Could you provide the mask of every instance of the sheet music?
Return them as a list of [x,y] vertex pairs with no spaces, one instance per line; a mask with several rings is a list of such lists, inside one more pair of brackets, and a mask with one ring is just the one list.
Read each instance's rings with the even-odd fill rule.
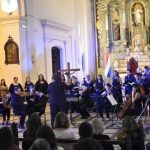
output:
[[112,105],[113,106],[118,104],[114,97],[112,96],[114,95],[108,95],[107,97],[110,102]]

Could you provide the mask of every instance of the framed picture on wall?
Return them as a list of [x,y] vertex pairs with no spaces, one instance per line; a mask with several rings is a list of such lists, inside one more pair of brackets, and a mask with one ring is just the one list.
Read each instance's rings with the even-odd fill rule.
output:
[[19,48],[16,42],[15,43],[11,36],[10,37],[9,35],[8,40],[5,44],[4,46],[5,54],[5,64],[19,64]]

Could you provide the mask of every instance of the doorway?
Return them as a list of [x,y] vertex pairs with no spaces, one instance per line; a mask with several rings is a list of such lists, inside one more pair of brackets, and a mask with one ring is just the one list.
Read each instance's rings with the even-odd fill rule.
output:
[[53,74],[57,74],[59,72],[57,71],[61,69],[60,66],[61,66],[60,61],[60,49],[56,47],[52,47],[51,51],[52,57],[52,72]]

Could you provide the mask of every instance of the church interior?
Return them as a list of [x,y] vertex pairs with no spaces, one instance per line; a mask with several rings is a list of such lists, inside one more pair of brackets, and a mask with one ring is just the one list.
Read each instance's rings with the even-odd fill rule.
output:
[[[25,106],[29,106],[33,109],[33,105],[28,105],[36,101],[43,101],[42,105],[34,104],[39,106],[40,111],[43,106],[44,110],[40,115],[42,123],[51,127],[49,131],[53,129],[55,134],[58,147],[53,147],[50,142],[49,148],[41,150],[82,150],[86,149],[95,150],[94,147],[83,147],[87,144],[83,143],[81,134],[85,134],[86,142],[91,139],[87,134],[91,127],[94,133],[100,132],[109,138],[100,137],[97,141],[101,142],[96,149],[99,150],[150,150],[150,144],[150,79],[150,0],[0,0],[0,78],[1,82],[0,87],[0,145],[4,145],[1,139],[3,135],[2,128],[6,126],[10,127],[10,123],[15,122],[20,124],[17,129],[18,135],[17,139],[19,143],[15,144],[21,148],[16,150],[29,150],[28,143],[26,143],[24,133],[28,134],[30,118],[33,114],[28,115],[23,113],[24,109],[30,111],[32,110],[20,106],[21,112],[16,115],[13,103],[17,98],[12,97],[20,91],[20,96]],[[50,84],[57,81],[56,73],[61,75],[61,79],[64,84],[68,86],[65,91],[68,112],[61,108],[66,106],[58,100],[56,104],[51,101],[53,98],[57,100],[57,96],[53,94],[55,90]],[[53,116],[55,120],[60,111],[67,115],[70,125],[61,135],[60,129],[55,128]],[[23,118],[28,127],[20,126]],[[9,114],[10,122],[5,124],[7,113]],[[56,93],[62,98],[61,93],[59,88]],[[40,82],[46,85],[39,88]],[[54,116],[54,107],[58,107]],[[75,138],[71,137],[72,131],[75,135]],[[70,89],[73,83],[74,85],[71,92]],[[91,135],[92,139],[95,141],[94,135]],[[14,84],[14,89],[9,88]],[[29,149],[33,150],[34,144]],[[30,89],[30,83],[34,84]],[[35,143],[36,137],[31,143]],[[35,123],[32,128],[37,125],[34,119]],[[1,150],[12,150],[4,148]],[[5,90],[3,86],[8,87]],[[47,99],[46,103],[43,98]]]

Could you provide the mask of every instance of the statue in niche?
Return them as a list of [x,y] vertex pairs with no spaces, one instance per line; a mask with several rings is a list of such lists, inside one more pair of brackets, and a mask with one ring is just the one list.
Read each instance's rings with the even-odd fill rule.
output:
[[134,23],[137,25],[141,24],[142,26],[143,24],[143,10],[141,5],[140,4],[136,4],[134,8],[134,13],[133,11],[134,19]]
[[120,40],[120,26],[119,17],[119,13],[117,9],[118,8],[114,8],[114,10],[112,10],[112,28],[113,36],[113,40],[116,41]]

